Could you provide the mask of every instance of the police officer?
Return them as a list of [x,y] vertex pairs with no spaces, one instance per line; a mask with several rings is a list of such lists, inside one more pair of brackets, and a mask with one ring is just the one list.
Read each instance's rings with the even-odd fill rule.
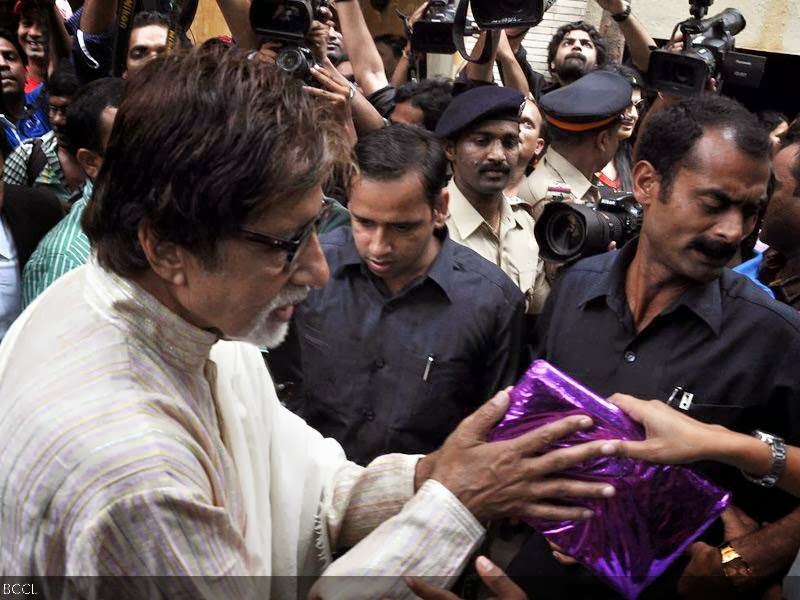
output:
[[509,88],[486,85],[471,89],[455,97],[441,117],[436,128],[436,135],[443,140],[446,155],[451,164],[453,177],[447,188],[449,195],[449,214],[447,224],[451,239],[470,248],[502,269],[526,295],[526,307],[529,314],[539,313],[549,290],[538,257],[538,248],[533,231],[533,221],[527,205],[518,198],[507,198],[503,192],[508,184],[519,157],[519,124],[524,98],[520,92]]
[[539,105],[549,128],[550,146],[535,170],[521,186],[520,197],[532,207],[533,217],[537,219],[548,201],[577,201],[591,203],[599,201],[599,194],[594,181],[595,176],[613,157],[619,144],[618,135],[622,114],[631,103],[632,90],[629,81],[616,73],[605,71],[594,71],[568,85],[544,95]]

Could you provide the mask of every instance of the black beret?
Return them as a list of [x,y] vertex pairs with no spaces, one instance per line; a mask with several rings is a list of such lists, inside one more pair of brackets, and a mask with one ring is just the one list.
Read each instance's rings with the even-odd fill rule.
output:
[[466,91],[454,97],[439,119],[434,134],[443,139],[450,138],[470,126],[479,122],[490,119],[514,120],[518,121],[525,99],[522,93],[514,89],[492,85],[484,85]]
[[631,103],[632,87],[626,78],[614,72],[599,70],[588,73],[572,83],[557,89],[542,96],[539,106],[547,122],[560,129],[575,131],[587,131],[603,127],[618,117]]

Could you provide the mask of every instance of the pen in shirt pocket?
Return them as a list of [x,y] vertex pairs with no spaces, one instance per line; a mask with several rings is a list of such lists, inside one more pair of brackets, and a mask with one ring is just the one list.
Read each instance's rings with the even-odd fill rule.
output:
[[434,363],[434,354],[429,354],[426,360],[425,368],[421,379],[425,382],[427,382],[431,369]]

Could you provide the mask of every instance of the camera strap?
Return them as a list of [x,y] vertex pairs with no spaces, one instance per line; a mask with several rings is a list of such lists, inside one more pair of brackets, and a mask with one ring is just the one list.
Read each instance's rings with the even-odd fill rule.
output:
[[121,76],[125,69],[129,39],[134,16],[140,11],[159,12],[168,16],[170,21],[166,45],[168,53],[174,48],[179,29],[184,32],[189,29],[197,11],[199,0],[183,0],[179,2],[166,2],[162,0],[121,0],[118,7],[117,28],[113,58],[113,67],[112,71],[115,76]]
[[460,55],[467,61],[473,63],[483,64],[490,61],[495,40],[496,32],[490,29],[485,31],[486,34],[482,51],[479,57],[475,58],[470,57],[466,49],[464,41],[468,9],[470,0],[458,0],[452,31],[453,38],[453,42]]

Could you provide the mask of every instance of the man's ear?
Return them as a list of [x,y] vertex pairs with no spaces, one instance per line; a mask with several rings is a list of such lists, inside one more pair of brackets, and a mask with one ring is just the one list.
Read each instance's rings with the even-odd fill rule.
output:
[[164,241],[157,237],[149,221],[145,219],[140,226],[138,232],[138,239],[140,244],[153,272],[166,282],[175,286],[182,286],[187,283],[186,270],[186,263],[188,255],[185,249],[172,242]]
[[537,138],[534,154],[534,157],[538,159],[540,156],[545,145],[545,140],[541,137]]
[[605,153],[609,150],[612,139],[611,133],[615,136],[617,135],[617,128],[612,128],[610,129],[605,129],[601,131],[596,135],[595,139],[595,143],[597,147],[601,152]]
[[86,174],[92,179],[96,179],[98,173],[102,164],[102,158],[94,151],[84,148],[79,148],[76,154],[76,158]]
[[661,176],[650,162],[645,160],[641,160],[634,165],[632,173],[633,192],[637,201],[644,206],[648,206],[661,198]]
[[451,140],[444,140],[443,144],[443,148],[445,153],[446,158],[451,162],[453,162],[455,158],[455,143]]
[[449,208],[449,191],[445,188],[443,188],[433,206],[434,226],[437,229],[444,227],[449,213],[448,206]]

